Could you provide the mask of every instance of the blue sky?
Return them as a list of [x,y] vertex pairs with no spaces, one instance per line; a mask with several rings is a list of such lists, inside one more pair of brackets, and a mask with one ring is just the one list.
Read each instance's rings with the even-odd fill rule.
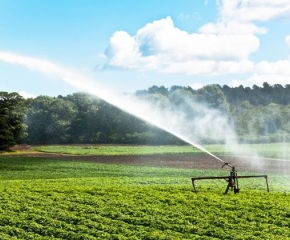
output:
[[189,86],[196,88],[209,84],[236,86],[241,84],[245,86],[260,85],[266,81],[272,84],[290,84],[290,0],[223,0],[218,1],[204,0],[144,0],[140,1],[126,0],[81,0],[0,0],[0,91],[19,92],[25,95],[66,95],[80,90],[62,79],[75,74],[87,77],[96,82],[120,92],[132,92],[155,85],[169,87],[174,85]]

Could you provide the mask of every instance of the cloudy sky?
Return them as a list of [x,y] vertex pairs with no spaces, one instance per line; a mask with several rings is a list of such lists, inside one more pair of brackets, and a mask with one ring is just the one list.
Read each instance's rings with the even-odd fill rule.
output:
[[[83,83],[82,77],[101,84],[120,92],[132,92],[147,88],[153,85],[169,87],[174,85],[200,87],[209,84],[236,86],[242,85],[246,86],[259,85],[266,81],[272,85],[278,83],[283,85],[290,84],[290,0],[177,0],[81,0],[0,0],[0,91],[19,92],[24,94],[57,96],[77,92]],[[67,79],[78,76],[77,84],[71,84]]]

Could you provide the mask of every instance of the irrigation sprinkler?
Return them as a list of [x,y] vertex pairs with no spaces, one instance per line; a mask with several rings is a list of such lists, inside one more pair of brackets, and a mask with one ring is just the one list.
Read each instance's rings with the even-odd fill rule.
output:
[[191,178],[193,187],[196,194],[197,192],[197,191],[194,184],[195,180],[217,179],[225,179],[228,184],[224,193],[225,194],[227,194],[230,187],[235,194],[239,193],[240,189],[238,183],[238,179],[241,178],[260,178],[262,177],[266,179],[267,192],[269,192],[268,177],[267,175],[256,175],[242,176],[238,176],[237,174],[237,170],[236,170],[234,165],[230,164],[231,163],[224,162],[223,166],[221,167],[227,166],[231,168],[230,174],[229,176],[211,177],[195,177]]

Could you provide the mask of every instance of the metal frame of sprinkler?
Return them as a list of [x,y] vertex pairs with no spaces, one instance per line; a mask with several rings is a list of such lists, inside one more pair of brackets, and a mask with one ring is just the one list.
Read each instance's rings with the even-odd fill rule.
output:
[[256,175],[242,176],[238,176],[234,165],[231,164],[223,161],[224,165],[223,163],[222,169],[225,166],[227,166],[231,168],[230,174],[229,176],[211,177],[193,177],[191,178],[193,187],[196,194],[197,192],[197,191],[194,184],[195,180],[215,179],[225,179],[228,183],[227,187],[224,193],[225,194],[227,194],[230,187],[235,194],[236,194],[240,192],[240,189],[238,183],[238,179],[241,178],[257,178],[262,177],[266,179],[267,192],[269,192],[268,177],[267,175]]

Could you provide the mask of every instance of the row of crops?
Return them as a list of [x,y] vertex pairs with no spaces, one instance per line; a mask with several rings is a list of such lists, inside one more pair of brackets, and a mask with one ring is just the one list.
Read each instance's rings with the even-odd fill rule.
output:
[[289,176],[269,175],[271,193],[266,193],[264,182],[258,179],[251,181],[246,180],[242,182],[242,193],[235,195],[231,193],[227,195],[222,194],[226,185],[224,181],[218,181],[198,183],[200,192],[196,195],[192,190],[190,177],[194,176],[215,175],[225,174],[221,171],[210,171],[112,165],[78,162],[61,161],[50,159],[0,157],[0,239],[285,239],[290,238],[290,223]]
[[[204,154],[204,152],[199,149],[188,146],[129,146],[125,145],[121,146],[109,145],[76,145],[72,146],[66,145],[53,145],[49,146],[39,146],[33,147],[34,150],[43,152],[68,154],[81,155],[127,155],[170,154]],[[229,146],[221,145],[204,145],[205,149],[209,150],[212,154],[218,155],[259,156],[264,157],[275,158],[290,159],[290,143],[273,143],[269,144],[241,144],[237,146],[233,145]]]

